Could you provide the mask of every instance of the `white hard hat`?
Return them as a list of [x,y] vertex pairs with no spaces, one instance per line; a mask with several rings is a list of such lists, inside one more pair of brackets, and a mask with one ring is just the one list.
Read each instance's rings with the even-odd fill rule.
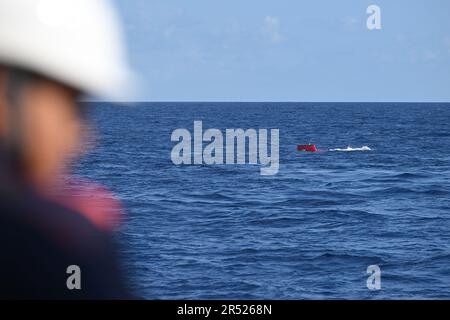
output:
[[41,74],[62,82],[89,94],[112,97],[122,94],[129,88],[130,74],[126,60],[118,21],[115,12],[107,0],[0,0],[0,64],[15,66]]

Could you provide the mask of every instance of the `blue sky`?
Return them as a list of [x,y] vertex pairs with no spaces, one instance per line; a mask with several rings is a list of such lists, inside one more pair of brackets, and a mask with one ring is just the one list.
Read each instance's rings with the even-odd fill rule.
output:
[[[450,101],[450,0],[409,0],[312,0],[308,1],[294,0],[114,0],[124,25],[131,64],[141,77],[140,89],[133,100],[168,101],[417,101]],[[374,3],[381,8],[382,29],[369,31],[366,26],[367,17],[366,8]]]

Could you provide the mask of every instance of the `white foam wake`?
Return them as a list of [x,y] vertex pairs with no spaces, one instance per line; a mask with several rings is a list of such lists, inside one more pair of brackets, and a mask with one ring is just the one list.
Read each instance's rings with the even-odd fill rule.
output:
[[371,148],[367,146],[365,146],[353,148],[349,146],[346,148],[341,148],[329,149],[329,151],[340,151],[344,152],[359,151],[371,151]]

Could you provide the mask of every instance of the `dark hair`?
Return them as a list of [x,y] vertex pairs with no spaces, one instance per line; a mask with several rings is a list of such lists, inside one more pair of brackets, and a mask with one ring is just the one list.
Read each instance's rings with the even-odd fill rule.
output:
[[27,71],[17,68],[7,68],[6,89],[6,97],[8,104],[15,108],[19,106],[21,102],[22,91],[33,81],[39,77],[35,73]]
[[8,127],[8,139],[2,143],[2,161],[8,171],[12,174],[16,176],[23,172],[22,141],[22,131],[20,127],[20,117],[22,106],[23,91],[34,81],[39,78],[36,74],[19,68],[11,67],[5,67],[4,70],[6,72],[5,95],[6,105],[8,109],[8,118],[11,123]]

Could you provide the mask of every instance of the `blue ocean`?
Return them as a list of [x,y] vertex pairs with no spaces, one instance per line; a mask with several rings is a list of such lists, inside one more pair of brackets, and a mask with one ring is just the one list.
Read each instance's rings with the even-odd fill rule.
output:
[[[122,200],[127,212],[127,219],[117,236],[124,269],[129,277],[129,284],[140,297],[150,299],[450,299],[450,126],[450,104],[428,103],[171,103],[136,103],[116,104],[90,101],[92,122],[97,126],[98,146],[84,157],[76,169],[77,173],[106,185]],[[216,128],[225,132],[226,128],[280,129],[280,165],[278,174],[270,176],[260,175],[260,165],[173,165],[170,154],[175,144],[170,138],[174,129],[185,128],[192,132],[196,120],[203,121],[203,129]],[[367,267],[378,264],[381,271],[381,290],[369,290]],[[311,153],[296,151],[296,145],[312,143],[325,152]]]

